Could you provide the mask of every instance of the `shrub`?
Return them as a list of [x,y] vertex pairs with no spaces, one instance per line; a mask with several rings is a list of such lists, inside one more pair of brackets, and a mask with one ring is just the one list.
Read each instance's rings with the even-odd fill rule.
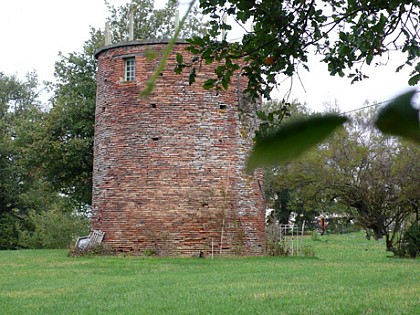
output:
[[111,256],[116,255],[116,251],[106,244],[97,244],[83,249],[80,249],[72,245],[69,251],[68,254],[69,257],[95,256]]
[[304,245],[302,249],[303,255],[309,257],[315,257],[315,252],[313,247],[312,246]]
[[33,226],[33,230],[24,230],[19,232],[19,243],[22,247],[29,248],[68,248],[73,241],[79,236],[86,235],[89,233],[89,222],[85,217],[75,215],[57,210],[52,210],[50,211],[44,211],[40,213],[37,213],[33,211],[29,213],[28,220]]
[[18,219],[10,213],[5,213],[0,216],[0,250],[11,249],[15,249],[19,248],[18,243],[18,231],[17,227]]
[[418,222],[414,222],[404,233],[402,238],[402,242],[400,250],[400,256],[408,256],[414,258],[420,255],[420,226]]
[[268,240],[266,243],[266,249],[267,255],[272,256],[288,256],[292,253],[290,253],[290,249],[286,244],[284,241],[282,241]]

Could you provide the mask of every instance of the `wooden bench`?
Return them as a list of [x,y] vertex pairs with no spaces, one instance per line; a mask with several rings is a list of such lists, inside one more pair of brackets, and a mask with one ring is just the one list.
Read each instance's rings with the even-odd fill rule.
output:
[[83,250],[95,245],[102,243],[105,233],[100,230],[92,230],[88,236],[80,237],[77,239],[76,244],[76,248]]

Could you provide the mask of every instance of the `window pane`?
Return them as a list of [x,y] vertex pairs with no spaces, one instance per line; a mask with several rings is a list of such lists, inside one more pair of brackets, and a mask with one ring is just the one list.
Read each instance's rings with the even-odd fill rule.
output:
[[133,58],[128,58],[130,59],[125,59],[125,81],[134,81],[135,77],[135,59]]

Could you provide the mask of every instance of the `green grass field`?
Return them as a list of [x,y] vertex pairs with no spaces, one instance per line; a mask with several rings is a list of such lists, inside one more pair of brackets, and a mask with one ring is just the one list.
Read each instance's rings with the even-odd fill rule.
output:
[[68,258],[65,250],[40,250],[0,251],[0,314],[7,314],[309,314],[420,314],[420,260],[390,258],[382,242],[367,241],[360,232],[354,234],[324,236],[317,240],[305,239],[304,244],[314,249],[316,257],[247,257],[207,259],[189,258],[118,257],[94,257]]

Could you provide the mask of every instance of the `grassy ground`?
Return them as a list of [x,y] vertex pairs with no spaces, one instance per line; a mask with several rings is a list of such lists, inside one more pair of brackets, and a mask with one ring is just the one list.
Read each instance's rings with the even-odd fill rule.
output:
[[0,314],[7,314],[309,314],[420,314],[420,260],[397,259],[387,257],[384,243],[365,240],[360,232],[341,236],[324,236],[316,240],[309,238],[303,242],[315,251],[316,257],[260,257],[209,259],[187,258],[92,257],[68,258],[66,251],[52,250],[0,251]]

